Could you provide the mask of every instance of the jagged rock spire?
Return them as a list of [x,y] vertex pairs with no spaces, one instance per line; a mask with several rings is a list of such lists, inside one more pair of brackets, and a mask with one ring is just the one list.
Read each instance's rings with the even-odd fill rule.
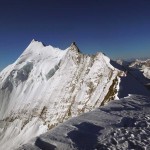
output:
[[71,45],[71,49],[74,50],[78,51],[76,52],[80,52],[80,51],[75,42],[74,41]]

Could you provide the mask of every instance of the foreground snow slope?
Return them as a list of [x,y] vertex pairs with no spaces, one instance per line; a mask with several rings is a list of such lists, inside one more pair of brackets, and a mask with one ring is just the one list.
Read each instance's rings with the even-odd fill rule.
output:
[[107,105],[93,111],[84,114],[78,117],[73,118],[60,125],[48,132],[32,140],[27,144],[19,148],[19,150],[30,150],[28,149],[37,150],[79,150],[84,150],[82,149],[91,150],[105,150],[110,149],[112,150],[117,149],[121,150],[134,149],[139,150],[150,149],[150,97],[148,97],[137,95],[131,95],[131,96],[118,100],[112,101]]
[[20,57],[16,61],[16,62],[4,69],[0,74],[0,149],[11,150],[25,143],[33,137],[46,132],[55,126],[67,119],[92,110],[97,107],[117,97],[120,71],[112,66],[110,63],[110,59],[101,53],[90,56],[81,54],[74,42],[70,47],[63,51],[57,48],[53,48],[52,46],[45,46],[40,42],[33,40]]

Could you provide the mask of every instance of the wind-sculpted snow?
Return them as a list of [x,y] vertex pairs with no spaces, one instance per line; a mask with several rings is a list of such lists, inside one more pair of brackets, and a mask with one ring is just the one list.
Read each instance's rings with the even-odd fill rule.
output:
[[150,148],[150,106],[150,97],[148,97],[137,95],[131,95],[131,96],[118,100],[112,101],[106,106],[101,107],[93,111],[84,114],[78,117],[73,118],[60,125],[56,127],[50,131],[31,140],[28,144],[26,144],[19,148],[19,150],[30,150],[28,149],[37,150],[95,150],[111,150],[115,149],[124,150],[130,149],[141,150],[145,150],[143,149],[149,150]]
[[109,101],[117,98],[118,91],[119,89],[120,75],[123,75],[123,72],[113,67],[110,63],[110,59],[102,53],[98,53],[95,55],[85,55],[80,52],[75,43],[65,50],[61,50],[50,46],[46,46],[40,42],[33,40],[18,59],[12,64],[3,70],[0,74],[0,149],[11,150],[26,142],[32,138],[49,130],[61,123],[70,118],[92,110],[97,107],[103,105]]

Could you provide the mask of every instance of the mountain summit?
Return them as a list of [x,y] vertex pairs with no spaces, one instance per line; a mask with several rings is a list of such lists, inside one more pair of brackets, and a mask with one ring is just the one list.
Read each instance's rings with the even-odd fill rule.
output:
[[75,42],[74,41],[71,45],[71,49],[76,50],[77,52],[81,52],[80,51]]

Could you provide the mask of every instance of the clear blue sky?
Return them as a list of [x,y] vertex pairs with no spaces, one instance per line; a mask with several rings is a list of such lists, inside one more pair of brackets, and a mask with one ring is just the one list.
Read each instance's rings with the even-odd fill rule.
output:
[[33,38],[46,44],[58,47],[62,49],[69,47],[72,42],[75,41],[82,52],[92,54],[98,51],[102,51],[111,58],[115,59],[118,58],[146,57],[150,57],[150,0],[89,0],[91,1],[83,0],[1,0],[0,3],[0,70],[18,58],[18,57],[28,45]]

